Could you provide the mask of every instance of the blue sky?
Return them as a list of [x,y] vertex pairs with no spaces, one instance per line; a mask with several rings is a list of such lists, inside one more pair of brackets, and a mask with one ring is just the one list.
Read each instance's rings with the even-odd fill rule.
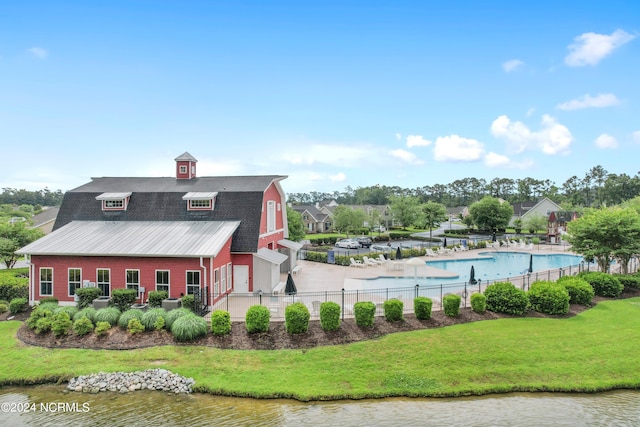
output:
[[581,178],[592,166],[601,165],[611,173],[635,175],[640,169],[640,1],[575,1],[339,1],[119,1],[26,1],[0,3],[0,106],[1,188],[70,190],[98,176],[174,176],[174,158],[187,151],[198,159],[198,176],[223,175],[282,174],[290,177],[282,184],[287,192],[331,191],[380,184],[410,188],[447,183],[464,177],[552,179],[559,186],[574,174]]

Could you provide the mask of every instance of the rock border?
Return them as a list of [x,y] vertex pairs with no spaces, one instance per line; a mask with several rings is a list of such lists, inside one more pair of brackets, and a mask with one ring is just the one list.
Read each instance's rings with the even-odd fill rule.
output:
[[164,391],[177,394],[183,393],[187,394],[192,392],[192,387],[195,383],[194,378],[187,378],[164,369],[151,369],[143,371],[131,372],[100,373],[72,378],[67,385],[67,390],[86,393],[113,392],[126,393],[138,390],[149,390]]

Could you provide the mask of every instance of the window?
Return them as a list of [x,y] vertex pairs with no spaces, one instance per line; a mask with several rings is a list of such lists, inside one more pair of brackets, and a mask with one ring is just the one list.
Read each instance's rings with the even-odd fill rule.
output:
[[225,292],[227,288],[226,285],[226,281],[227,277],[226,272],[226,265],[223,265],[221,268],[221,291],[224,292]]
[[53,268],[40,268],[40,295],[53,295]]
[[110,296],[110,269],[97,269],[97,273],[96,275],[97,281],[97,286],[101,292],[101,296]]
[[81,278],[81,269],[77,268],[68,268],[68,295],[71,296],[75,295],[76,289],[80,288],[82,283]]
[[215,269],[214,272],[214,295],[219,295],[221,294],[220,287],[220,271],[219,269]]
[[193,294],[200,289],[200,271],[186,271],[186,294]]
[[233,264],[229,263],[227,265],[227,290],[231,290],[232,286],[232,265]]
[[124,200],[105,200],[104,203],[104,207],[108,209],[122,209],[124,206]]
[[103,193],[96,197],[96,200],[102,201],[102,211],[111,211],[126,210],[132,193],[130,192],[122,192],[120,193]]
[[156,270],[156,291],[164,291],[169,292],[169,271],[167,270]]
[[182,174],[186,174],[187,172],[187,166],[183,165],[182,164],[179,168],[179,173]]
[[276,225],[276,210],[275,212],[276,205],[275,201],[268,201],[267,204],[267,232],[271,232],[275,231]]
[[139,277],[139,270],[126,270],[126,288],[129,289],[134,289],[139,293],[140,278]]
[[209,199],[205,200],[190,200],[189,203],[189,208],[192,209],[210,209],[211,207],[211,201],[212,200]]

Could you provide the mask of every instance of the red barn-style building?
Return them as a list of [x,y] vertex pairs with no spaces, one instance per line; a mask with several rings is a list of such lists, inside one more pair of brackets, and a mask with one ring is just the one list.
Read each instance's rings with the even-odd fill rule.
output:
[[200,295],[202,304],[210,308],[228,293],[270,292],[280,283],[280,274],[294,268],[300,244],[287,240],[288,234],[285,195],[280,183],[287,176],[196,177],[196,159],[187,152],[176,158],[176,177],[107,177],[97,178],[65,194],[52,233],[22,248],[19,253],[30,256],[30,304],[48,296],[56,297],[62,304],[74,304],[75,289],[86,286],[95,286],[101,289],[102,295],[109,296],[114,288],[137,288],[139,301],[143,303],[149,291],[165,290],[173,299],[188,294]]

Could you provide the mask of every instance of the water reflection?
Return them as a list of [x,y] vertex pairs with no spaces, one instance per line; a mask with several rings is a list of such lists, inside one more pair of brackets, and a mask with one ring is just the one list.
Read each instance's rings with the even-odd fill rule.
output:
[[[200,395],[172,395],[156,392],[137,392],[125,395],[113,394],[92,395],[63,392],[63,386],[0,388],[0,425],[19,426],[149,426],[209,426],[213,425],[232,426],[297,426],[301,425],[382,426],[447,426],[454,425],[477,426],[636,426],[640,421],[640,391],[620,391],[590,395],[560,394],[524,394],[452,399],[397,399],[306,403],[284,400],[256,400]],[[18,413],[10,411],[24,408],[28,404],[28,412]]]

